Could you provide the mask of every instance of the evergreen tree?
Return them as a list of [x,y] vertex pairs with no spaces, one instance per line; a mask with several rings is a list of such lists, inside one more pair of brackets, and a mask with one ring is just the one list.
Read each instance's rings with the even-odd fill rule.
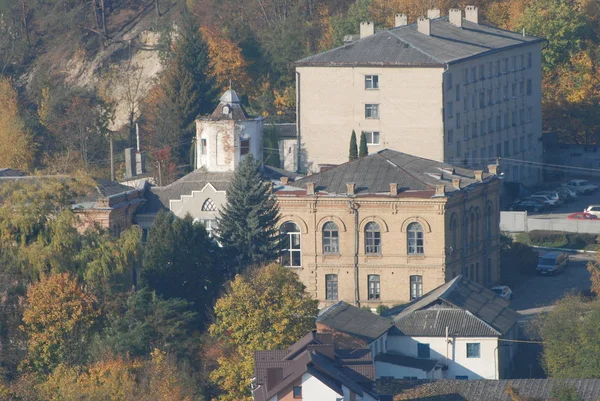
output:
[[357,160],[358,156],[357,141],[355,131],[353,130],[351,135],[349,153],[349,161]]
[[219,269],[220,249],[216,243],[210,238],[202,225],[194,222],[189,215],[182,219],[176,217],[173,213],[161,211],[157,216],[150,230],[143,258],[143,268],[141,276],[141,284],[148,287],[158,295],[166,299],[181,298],[193,304],[193,308],[202,316],[211,305],[216,294],[220,288],[222,273]]
[[235,255],[237,265],[239,270],[254,264],[261,264],[274,260],[277,254],[278,240],[275,225],[278,219],[278,208],[275,198],[271,196],[269,185],[262,177],[260,163],[249,154],[240,164],[231,183],[227,192],[227,203],[221,213],[217,226],[217,231],[222,245]]
[[366,136],[365,132],[363,131],[361,134],[360,140],[360,144],[358,156],[361,157],[369,156],[368,155],[368,150]]

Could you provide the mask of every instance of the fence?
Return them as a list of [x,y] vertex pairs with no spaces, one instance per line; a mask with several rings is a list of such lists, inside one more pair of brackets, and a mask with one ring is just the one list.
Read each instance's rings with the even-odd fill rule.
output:
[[570,220],[565,217],[549,218],[538,218],[528,216],[527,212],[518,212],[500,211],[500,227],[501,231],[514,232],[527,232],[535,230],[558,231],[564,232],[579,233],[600,234],[600,220]]

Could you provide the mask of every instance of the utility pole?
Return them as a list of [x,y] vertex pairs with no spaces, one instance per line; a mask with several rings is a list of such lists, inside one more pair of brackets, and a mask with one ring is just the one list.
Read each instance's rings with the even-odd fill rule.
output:
[[111,131],[109,134],[110,155],[110,165],[111,181],[115,181],[114,159],[113,144],[113,135]]
[[157,162],[158,166],[159,180],[159,186],[162,187],[162,177],[161,166],[161,162],[159,159]]

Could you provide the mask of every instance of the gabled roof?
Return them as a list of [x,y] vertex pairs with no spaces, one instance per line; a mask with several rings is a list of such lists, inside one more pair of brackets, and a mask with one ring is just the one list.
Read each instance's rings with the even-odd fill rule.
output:
[[[322,172],[308,176],[294,182],[293,187],[306,188],[308,182],[315,183],[315,192],[319,191],[332,194],[345,194],[347,190],[346,183],[356,183],[355,194],[373,194],[390,193],[390,183],[398,183],[398,192],[419,191],[425,191],[431,196],[437,185],[444,185],[447,194],[458,191],[452,184],[452,179],[461,178],[461,188],[478,183],[475,178],[474,170],[457,167],[448,164],[419,157],[389,149],[384,149],[374,154],[345,163]],[[494,176],[484,173],[483,178],[484,182],[491,180]]]
[[449,22],[448,16],[431,20],[431,35],[426,35],[418,32],[416,23],[378,32],[370,36],[334,49],[304,58],[296,62],[296,66],[427,66],[436,67],[470,58],[477,57],[509,48],[538,43],[545,40],[536,37],[523,35],[487,25],[473,23],[463,18],[461,27],[456,27]]
[[391,309],[387,314],[393,317],[394,322],[397,328],[406,335],[422,335],[441,336],[445,335],[445,327],[449,327],[450,335],[473,336],[500,336],[506,333],[516,322],[520,315],[508,307],[508,302],[487,288],[460,275],[450,281],[408,304]]
[[367,310],[361,309],[339,300],[339,302],[322,311],[317,318],[317,323],[328,326],[330,328],[362,339],[370,343],[378,338],[394,326],[389,318],[384,318]]
[[518,394],[520,399],[540,401],[549,401],[553,399],[550,395],[554,386],[566,386],[574,388],[581,401],[597,401],[600,397],[600,379],[513,379],[509,380],[404,380],[389,381],[381,384],[380,391],[384,391],[395,395],[393,400],[430,401],[513,401],[507,390],[512,389]]

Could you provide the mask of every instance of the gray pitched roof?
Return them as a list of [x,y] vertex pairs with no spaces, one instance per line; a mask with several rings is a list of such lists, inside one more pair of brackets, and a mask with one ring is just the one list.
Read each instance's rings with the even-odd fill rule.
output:
[[264,124],[265,131],[270,129],[274,130],[276,137],[282,139],[296,138],[297,134],[296,123],[270,123],[268,124]]
[[510,401],[514,399],[508,394],[507,389],[512,388],[523,399],[539,401],[550,401],[553,386],[560,385],[574,388],[582,401],[597,401],[600,397],[600,379],[513,379],[509,380],[438,380],[434,381],[422,380],[398,380],[382,382],[379,386],[379,391],[394,394],[394,400],[431,401]]
[[420,335],[441,336],[445,335],[445,327],[449,325],[451,334],[466,336],[496,336],[505,334],[515,323],[521,315],[508,307],[508,302],[500,297],[492,291],[477,283],[459,275],[454,279],[437,288],[408,304],[393,308],[387,314],[395,317],[393,319],[397,328],[407,335]]
[[[476,183],[474,170],[466,169],[388,149],[384,149],[374,154],[349,162],[340,165],[319,173],[311,175],[296,181],[293,185],[295,187],[306,188],[306,184],[310,182],[315,183],[315,190],[330,193],[345,194],[347,190],[346,183],[356,183],[356,194],[373,194],[390,193],[390,183],[398,183],[398,192],[413,191],[433,191],[437,185],[444,184],[447,195],[458,190],[452,184],[453,178],[461,178],[461,188]],[[484,181],[492,179],[492,175],[484,173],[483,177]]]
[[321,312],[317,319],[317,323],[325,325],[335,330],[342,332],[364,339],[370,343],[378,338],[390,329],[393,325],[390,319],[381,317],[369,311],[357,308],[345,302],[340,301]]
[[374,359],[379,362],[383,362],[395,365],[413,368],[422,370],[428,372],[434,369],[439,363],[436,359],[427,359],[419,358],[398,353],[390,352],[389,351],[386,353],[381,353],[377,355]]
[[461,29],[449,23],[448,16],[431,20],[431,36],[417,32],[417,24],[412,24],[378,32],[373,35],[331,50],[304,58],[296,62],[296,66],[413,66],[441,66],[445,64],[483,55],[512,47],[521,46],[543,41],[543,39],[531,36],[525,36],[521,34],[482,24],[475,24],[463,18]]

